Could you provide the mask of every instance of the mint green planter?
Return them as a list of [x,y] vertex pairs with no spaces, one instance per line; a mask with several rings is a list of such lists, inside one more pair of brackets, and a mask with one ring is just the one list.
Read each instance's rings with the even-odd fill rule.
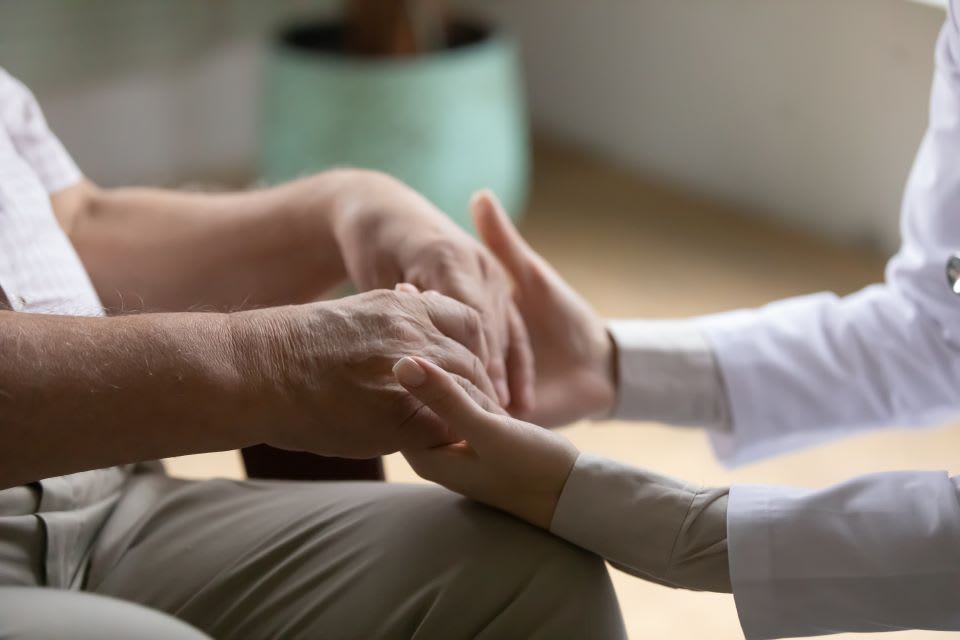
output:
[[467,205],[471,193],[483,187],[492,187],[515,217],[522,211],[526,195],[529,161],[528,131],[516,47],[503,35],[484,36],[476,30],[474,42],[420,57],[401,59],[369,59],[348,57],[337,53],[339,32],[335,26],[307,25],[286,31],[274,46],[264,97],[261,154],[261,175],[272,184],[335,166],[352,166],[381,170],[397,177],[422,193],[464,227],[471,229]]

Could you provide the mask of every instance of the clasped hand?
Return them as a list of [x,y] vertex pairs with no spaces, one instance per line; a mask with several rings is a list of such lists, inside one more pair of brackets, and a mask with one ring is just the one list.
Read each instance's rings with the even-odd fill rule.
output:
[[534,405],[512,417],[474,388],[470,381],[449,373],[422,355],[400,359],[393,370],[399,382],[447,426],[454,442],[424,449],[403,449],[404,456],[419,475],[474,499],[506,511],[543,528],[549,528],[560,495],[580,452],[560,435],[520,419],[520,415],[541,425],[562,424],[593,415],[610,413],[616,388],[613,346],[602,321],[587,303],[521,238],[492,194],[484,193],[474,199],[472,207],[479,234],[515,280],[515,299],[531,336],[536,362],[536,395]]

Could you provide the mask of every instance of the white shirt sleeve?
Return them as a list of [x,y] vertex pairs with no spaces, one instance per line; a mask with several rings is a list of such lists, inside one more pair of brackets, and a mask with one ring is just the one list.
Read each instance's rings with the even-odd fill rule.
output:
[[932,91],[930,123],[909,178],[903,204],[901,249],[888,265],[885,281],[844,298],[825,293],[779,302],[760,309],[724,314],[696,321],[714,349],[729,404],[731,431],[711,436],[720,458],[729,463],[741,463],[869,428],[931,424],[960,415],[960,299],[947,284],[944,265],[951,254],[960,250],[960,171],[956,171],[960,147],[960,68],[955,61],[960,45],[952,11],[937,43],[937,68]]
[[695,322],[680,320],[651,321],[643,320],[614,320],[608,323],[608,330],[617,348],[618,392],[615,407],[610,417],[627,420],[643,420],[722,430],[730,429],[728,405],[714,354],[702,331]]
[[939,472],[900,472],[869,475],[818,492],[767,486],[733,486],[728,505],[728,547],[731,581],[741,623],[747,640],[823,635],[845,631],[874,632],[920,629],[960,631],[960,480]]
[[31,91],[21,82],[0,67],[0,128],[6,132],[15,151],[28,165],[41,182],[48,193],[55,193],[80,181],[83,175],[55,134],[51,131],[40,107]]

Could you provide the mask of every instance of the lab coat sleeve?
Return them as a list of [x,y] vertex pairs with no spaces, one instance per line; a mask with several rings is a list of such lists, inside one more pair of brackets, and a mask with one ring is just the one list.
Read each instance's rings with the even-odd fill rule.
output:
[[824,490],[814,491],[765,486],[733,486],[729,499],[728,524],[728,548],[732,586],[742,627],[748,640],[821,635],[840,632],[873,632],[919,629],[960,631],[960,480],[941,472],[899,472],[868,475]]
[[843,298],[826,293],[791,299],[760,308],[698,319],[697,326],[704,332],[716,358],[729,405],[731,430],[710,435],[721,460],[736,464],[813,444],[860,429],[931,424],[960,414],[960,298],[951,292],[945,277],[945,260],[960,249],[960,175],[956,165],[960,148],[960,67],[955,63],[959,40],[952,11],[938,42],[929,125],[911,173],[903,200],[901,249],[887,266],[885,282]]

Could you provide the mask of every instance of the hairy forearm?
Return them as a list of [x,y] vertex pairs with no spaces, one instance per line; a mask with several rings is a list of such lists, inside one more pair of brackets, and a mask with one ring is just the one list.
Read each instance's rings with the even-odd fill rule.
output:
[[57,475],[174,455],[235,448],[260,441],[240,387],[242,377],[234,362],[229,317],[220,313],[152,314],[111,318],[66,317],[0,312],[0,423],[0,478],[2,488]]
[[350,205],[350,197],[362,188],[361,183],[374,174],[338,169],[269,189],[234,193],[190,193],[144,188],[98,189],[87,183],[85,197],[62,196],[54,201],[55,208],[106,306],[110,309],[159,310],[212,309],[223,310],[304,302],[316,298],[345,278],[344,264],[332,230],[335,214]]

